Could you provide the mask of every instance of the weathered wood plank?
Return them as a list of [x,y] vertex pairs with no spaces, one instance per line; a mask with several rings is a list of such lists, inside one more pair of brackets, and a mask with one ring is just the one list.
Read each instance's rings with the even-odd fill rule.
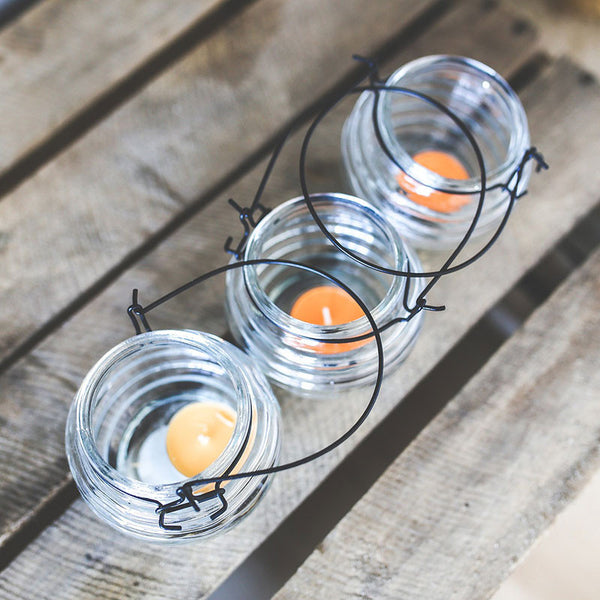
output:
[[[535,139],[555,164],[571,159],[571,170],[554,169],[542,180],[534,181],[530,198],[522,204],[499,247],[467,273],[444,282],[442,295],[451,309],[469,302],[469,311],[456,310],[430,321],[405,368],[387,381],[377,409],[361,432],[338,452],[310,466],[277,477],[269,494],[249,519],[225,537],[194,546],[193,557],[187,548],[169,548],[168,557],[157,559],[154,547],[145,547],[111,531],[92,517],[79,501],[11,564],[0,579],[3,597],[28,597],[33,572],[38,573],[36,588],[49,597],[60,588],[62,597],[90,597],[97,592],[109,597],[184,597],[192,588],[200,598],[214,588],[222,577],[251,551],[336,465],[342,456],[368,432],[490,306],[594,204],[593,188],[575,187],[567,203],[555,190],[569,187],[586,172],[590,148],[600,144],[590,118],[600,107],[597,85],[582,84],[581,73],[566,61],[556,66],[522,93],[530,115]],[[145,298],[151,299],[200,270],[220,262],[211,252],[212,243],[199,235],[210,227],[215,239],[225,239],[235,220],[219,206],[212,206],[179,231],[119,281],[10,372],[12,383],[7,398],[8,416],[20,408],[24,413],[43,403],[64,417],[71,392],[77,387],[80,375],[93,361],[89,352],[101,352],[129,331],[124,312],[116,323],[114,306],[126,306],[130,288],[140,283]],[[295,457],[330,440],[336,434],[328,423],[338,423],[341,428],[354,416],[365,399],[361,393],[345,398],[342,411],[339,402],[283,402],[286,425],[286,455]],[[218,318],[221,301],[218,284],[182,299],[177,306],[168,307],[154,325],[207,326],[222,333],[225,324]],[[64,476],[65,458],[52,454],[62,447],[62,432],[57,432],[47,457],[30,468],[41,478],[49,474],[47,489],[58,488]],[[296,170],[295,156],[274,177],[270,196],[282,200],[296,193],[290,174]],[[334,136],[330,136],[330,145],[315,146],[316,168],[310,173],[322,183],[333,169],[332,149],[337,143]],[[35,484],[13,485],[1,501],[11,515],[27,502],[32,489],[40,490],[39,479]],[[11,420],[11,428],[22,432],[11,437],[12,458],[20,447],[27,455],[27,438],[33,442],[23,416]],[[247,178],[230,191],[235,198],[249,198],[256,181]],[[22,391],[23,382],[35,382],[39,370],[39,397],[34,399],[36,387]],[[563,120],[554,118],[557,112],[570,124],[566,135]],[[172,573],[185,585],[172,587]],[[471,298],[474,281],[481,290]],[[64,581],[70,581],[70,589],[64,590]],[[89,336],[93,315],[94,335]],[[528,228],[518,226],[522,219]]]
[[353,599],[487,599],[523,554],[600,465],[600,354],[596,340],[600,339],[600,250],[575,272],[420,435],[339,524],[277,595],[277,600],[300,600],[318,597]]
[[[279,0],[263,0],[243,13],[141,93],[0,203],[1,242],[0,257],[0,302],[4,308],[0,316],[0,359],[8,355],[104,275],[185,208],[202,202],[205,193],[270,138],[281,127],[353,69],[351,52],[371,54],[414,16],[425,11],[432,2],[350,0],[326,7],[316,0],[298,3]],[[503,20],[496,31],[492,11],[483,12],[477,3],[476,18],[484,38],[497,41],[479,52],[504,71],[525,59],[532,47],[532,33],[510,34],[511,20]],[[455,36],[447,34],[435,47],[442,52]],[[458,52],[470,47],[467,38],[454,42]],[[498,48],[507,37],[512,41],[510,52]],[[298,24],[302,22],[302,37],[298,35]]]
[[213,9],[224,2],[220,0],[178,0],[167,3],[156,0],[111,0],[98,3],[92,7],[84,0],[45,0],[26,12],[16,21],[0,32],[0,59],[3,77],[0,81],[0,127],[2,131],[2,143],[0,147],[0,176],[108,90],[121,82],[160,50],[200,21]]

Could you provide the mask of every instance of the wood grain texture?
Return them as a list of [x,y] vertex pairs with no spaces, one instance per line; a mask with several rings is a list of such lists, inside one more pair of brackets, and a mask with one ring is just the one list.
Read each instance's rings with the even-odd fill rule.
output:
[[[353,0],[325,5],[317,0],[298,2],[262,0],[230,21],[227,25],[35,175],[0,203],[0,306],[0,359],[73,301],[181,211],[200,199],[222,178],[270,139],[285,124],[332,87],[335,81],[357,68],[351,59],[352,52],[370,54],[432,4],[432,0],[416,3],[405,0]],[[301,22],[302,36],[296,35]]]
[[600,355],[597,342],[600,337],[600,254],[599,250],[553,294],[550,298],[407,449],[331,533],[276,596],[278,600],[307,600],[317,597],[372,600],[421,599],[435,600],[488,598],[527,549],[600,466]]
[[[554,191],[572,187],[588,169],[585,159],[600,138],[591,128],[593,115],[600,107],[599,89],[595,84],[584,84],[579,70],[567,61],[559,63],[521,93],[530,117],[534,139],[556,165],[570,158],[572,169],[555,169],[533,183],[530,196],[522,203],[499,247],[468,272],[447,280],[439,292],[451,311],[430,319],[414,351],[403,368],[387,380],[377,408],[358,435],[337,452],[309,466],[277,477],[269,494],[248,520],[222,538],[196,545],[192,554],[188,548],[172,548],[158,558],[155,549],[114,533],[92,517],[82,502],[77,502],[10,565],[0,577],[0,598],[26,598],[31,594],[33,573],[37,574],[36,585],[40,599],[58,593],[65,598],[141,598],[185,598],[192,588],[198,598],[208,594],[336,465],[342,456],[396,405],[403,395],[449,350],[461,335],[594,204],[593,182],[573,189],[567,201]],[[11,438],[12,457],[21,445],[26,456],[29,433],[26,416],[36,406],[66,415],[68,402],[82,374],[99,354],[130,331],[123,310],[120,322],[115,320],[115,307],[126,307],[131,287],[140,284],[143,301],[150,300],[199,271],[224,261],[214,254],[215,239],[223,240],[236,220],[218,204],[206,209],[68,323],[64,328],[11,370],[12,382],[6,405],[13,411],[23,405],[21,418],[11,420],[11,428],[21,432]],[[366,398],[358,392],[342,400],[294,402],[291,398],[282,400],[286,431],[285,456],[297,456],[322,445],[336,435],[330,423],[337,423],[341,429],[357,412]],[[220,286],[216,283],[184,298],[153,319],[154,326],[194,326],[223,333]],[[323,132],[330,144],[316,145],[310,177],[320,189],[326,189],[328,174],[335,173],[334,150],[338,138],[329,129]],[[292,176],[296,169],[296,156],[285,158],[270,187],[270,203],[298,194]],[[48,454],[27,468],[41,477],[49,473],[47,488],[58,487],[65,477],[63,456]],[[258,178],[257,172],[230,190],[234,198],[249,198]],[[34,399],[35,389],[23,390],[23,382],[34,380],[39,369],[45,376],[46,390]],[[1,499],[10,514],[16,514],[21,506],[14,501],[20,491],[33,490],[32,482]],[[62,431],[47,432],[55,449],[62,444]],[[174,572],[182,585],[172,586]],[[18,499],[26,505],[29,496],[25,493]],[[469,310],[456,309],[468,302]],[[94,333],[89,335],[93,315]],[[563,119],[569,124],[566,132]]]
[[220,4],[220,0],[177,0],[166,3],[159,0],[111,0],[96,3],[92,6],[84,0],[48,0],[38,4],[0,32],[0,62],[3,76],[0,82],[0,126],[3,133],[0,149],[0,175],[48,138],[61,126],[142,65],[145,61]]

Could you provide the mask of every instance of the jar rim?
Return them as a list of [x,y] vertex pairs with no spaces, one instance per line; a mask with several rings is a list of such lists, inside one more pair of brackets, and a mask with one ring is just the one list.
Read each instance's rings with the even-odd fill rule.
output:
[[[75,413],[77,435],[81,444],[81,448],[88,458],[90,467],[108,484],[129,495],[159,500],[172,500],[179,488],[187,482],[201,478],[218,476],[230,467],[241,448],[248,429],[251,425],[252,400],[250,384],[236,360],[232,355],[236,352],[243,353],[232,345],[218,337],[207,333],[190,330],[157,330],[139,334],[127,339],[113,347],[101,357],[86,375],[75,397],[72,409]],[[107,462],[98,450],[92,428],[92,404],[97,390],[120,360],[125,358],[146,345],[158,342],[173,343],[205,352],[220,365],[231,380],[237,398],[241,400],[236,407],[236,423],[231,438],[223,451],[215,461],[209,465],[205,471],[193,477],[186,478],[182,474],[182,479],[176,482],[163,484],[151,484],[126,476]]]
[[[333,340],[363,335],[370,327],[368,319],[365,315],[351,322],[339,325],[316,325],[296,319],[272,301],[258,281],[256,266],[252,265],[243,268],[244,281],[252,301],[268,320],[276,324],[287,333],[301,338],[319,340],[329,337]],[[313,204],[332,200],[340,202],[357,209],[377,227],[382,230],[393,251],[396,270],[405,270],[408,256],[402,239],[392,226],[377,209],[358,197],[336,192],[337,193],[315,193],[310,195]],[[270,222],[289,211],[301,206],[309,213],[304,196],[298,196],[281,204],[266,215],[252,232],[245,250],[244,260],[254,259],[254,241],[260,232],[269,226]],[[404,278],[393,277],[385,295],[370,312],[376,321],[384,317],[403,292]],[[369,268],[355,261],[358,268]],[[349,261],[354,259],[346,257]]]
[[[402,79],[426,67],[450,65],[466,67],[474,74],[479,73],[484,77],[491,79],[500,89],[516,125],[513,129],[516,133],[510,140],[505,161],[486,172],[487,188],[502,182],[501,179],[516,169],[523,158],[522,154],[529,145],[529,133],[527,117],[523,106],[518,96],[511,86],[499,73],[489,66],[475,59],[458,55],[437,54],[422,57],[406,63],[389,76],[385,83],[386,86],[402,87]],[[386,145],[393,150],[393,154],[405,173],[420,184],[434,188],[447,189],[457,193],[471,194],[481,192],[481,179],[479,175],[464,180],[460,180],[444,177],[430,170],[413,160],[412,156],[402,148],[397,139],[389,133],[389,101],[382,100],[377,106],[377,120]]]

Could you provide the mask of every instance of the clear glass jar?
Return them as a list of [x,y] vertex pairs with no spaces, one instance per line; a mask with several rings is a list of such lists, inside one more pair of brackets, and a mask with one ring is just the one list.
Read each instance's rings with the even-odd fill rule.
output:
[[177,490],[188,480],[171,465],[165,447],[166,430],[171,417],[182,407],[195,402],[216,402],[225,404],[235,412],[236,419],[231,439],[221,454],[198,478],[220,477],[234,462],[251,428],[247,452],[235,469],[246,471],[273,466],[278,458],[280,445],[280,417],[278,404],[267,382],[245,354],[232,345],[212,335],[191,331],[172,331],[165,330],[141,334],[122,342],[102,357],[86,376],[71,406],[66,427],[66,450],[73,477],[83,498],[97,515],[119,530],[148,540],[171,541],[208,536],[227,529],[236,523],[252,509],[267,488],[269,477],[244,478],[225,482],[223,486],[227,509],[218,515],[223,505],[219,497],[199,502],[197,512],[191,507],[165,514],[165,523],[180,530],[160,528],[156,504],[142,498],[148,498],[166,504],[178,499]]
[[[403,237],[417,247],[432,249],[454,247],[464,236],[473,218],[479,197],[480,175],[475,154],[466,136],[447,115],[421,99],[390,91],[380,93],[376,116],[383,140],[402,170],[384,153],[376,138],[373,122],[374,93],[363,91],[343,128],[341,146],[345,169],[354,192],[381,210],[394,224]],[[518,96],[501,76],[488,66],[469,58],[438,55],[420,58],[405,65],[390,76],[385,85],[408,88],[429,95],[444,105],[466,124],[482,151],[487,175],[487,189],[506,183],[519,164],[530,145],[527,117]],[[472,239],[484,235],[498,225],[506,210],[510,195],[504,188],[487,191],[483,210]],[[518,194],[526,189],[531,170],[528,166],[520,183]]]
[[[373,383],[377,373],[378,357],[376,345],[372,337],[365,341],[346,344],[327,343],[328,340],[342,340],[367,334],[372,330],[365,316],[340,325],[317,325],[292,317],[290,313],[295,302],[304,292],[329,283],[321,276],[287,266],[275,265],[253,265],[227,272],[227,311],[231,330],[236,340],[261,366],[268,377],[278,386],[302,393],[321,392],[335,385],[335,390]],[[364,266],[339,251],[323,234],[309,212],[303,197],[287,201],[264,217],[248,238],[244,260],[277,259],[299,262],[320,269],[342,281],[366,304],[379,326],[406,314],[403,303],[406,279],[394,277]],[[316,211],[328,229],[347,248],[361,257],[387,268],[405,271],[409,260],[412,271],[422,270],[418,258],[379,212],[360,199],[342,194],[316,194],[311,196]],[[404,359],[412,347],[421,326],[422,317],[420,313],[409,322],[393,325],[382,334],[386,374]],[[422,287],[418,279],[410,285],[408,304],[413,306]]]

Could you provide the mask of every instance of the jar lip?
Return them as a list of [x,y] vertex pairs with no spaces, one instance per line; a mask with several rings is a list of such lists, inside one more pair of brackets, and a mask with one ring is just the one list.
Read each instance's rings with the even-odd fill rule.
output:
[[[503,77],[491,67],[475,59],[457,55],[436,54],[422,57],[406,63],[389,76],[384,85],[402,87],[402,79],[424,68],[432,66],[461,66],[492,80],[500,89],[504,96],[516,125],[516,135],[511,137],[505,161],[487,172],[487,187],[505,182],[502,180],[519,166],[523,153],[530,146],[528,123],[524,108],[517,94]],[[389,134],[389,101],[384,100],[377,106],[377,119],[386,145],[393,150],[394,155],[407,174],[423,185],[465,193],[478,193],[481,188],[479,175],[463,180],[458,180],[444,177],[415,162],[410,154],[405,151],[394,136]],[[404,87],[411,88],[410,83]]]
[[[229,467],[241,448],[249,426],[252,407],[250,383],[234,356],[237,352],[243,357],[245,356],[239,349],[218,337],[207,333],[190,330],[157,330],[139,334],[127,339],[110,349],[90,370],[85,377],[75,397],[73,406],[77,428],[77,435],[91,467],[110,485],[130,495],[159,500],[172,500],[178,489],[187,482],[202,477],[212,477],[220,475]],[[97,448],[91,424],[91,415],[92,403],[96,391],[112,368],[121,360],[143,346],[159,342],[174,343],[206,352],[222,366],[229,377],[236,392],[236,397],[242,400],[238,405],[236,413],[236,424],[230,440],[221,454],[204,472],[190,478],[183,477],[180,481],[164,484],[151,484],[125,476],[106,461]]]
[[[262,312],[264,316],[290,334],[307,339],[319,339],[323,338],[340,339],[362,335],[371,328],[365,315],[347,324],[326,326],[312,324],[296,319],[276,305],[266,293],[258,281],[256,265],[242,268],[245,285],[255,306]],[[376,208],[359,198],[347,194],[333,193],[316,193],[309,195],[314,204],[334,200],[360,210],[363,215],[383,231],[393,250],[396,270],[406,270],[408,254],[403,240],[391,225]],[[244,260],[256,258],[254,244],[258,234],[269,226],[273,220],[296,208],[303,208],[308,212],[304,196],[298,196],[283,203],[274,209],[265,216],[251,234],[245,251]],[[403,292],[404,278],[393,277],[384,297],[370,312],[376,321],[384,317],[389,310],[396,307],[396,302]],[[357,268],[370,268],[357,263]],[[347,256],[348,260],[354,260]]]

